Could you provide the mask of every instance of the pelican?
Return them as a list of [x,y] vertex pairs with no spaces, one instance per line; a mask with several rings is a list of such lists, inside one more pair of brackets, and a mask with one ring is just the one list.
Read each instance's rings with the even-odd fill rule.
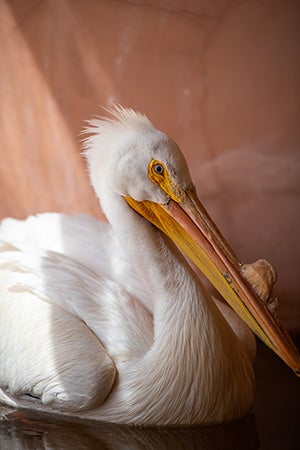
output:
[[[255,353],[253,336],[247,325],[299,375],[299,355],[291,339],[277,319],[271,293],[275,277],[274,268],[264,260],[248,265],[240,262],[198,199],[186,162],[177,144],[165,134],[157,130],[145,116],[120,106],[111,109],[109,117],[92,119],[88,129],[89,136],[85,141],[85,153],[91,181],[109,225],[88,216],[47,213],[30,217],[23,221],[4,219],[0,231],[0,402],[10,406],[105,422],[140,425],[180,425],[215,424],[234,420],[247,414],[252,407],[255,388],[252,361]],[[236,312],[227,306],[217,303],[207,291],[183,253],[202,271]]]

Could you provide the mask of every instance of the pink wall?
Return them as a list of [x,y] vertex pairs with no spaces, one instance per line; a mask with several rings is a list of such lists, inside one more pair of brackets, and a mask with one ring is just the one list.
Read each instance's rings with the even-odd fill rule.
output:
[[1,0],[0,5],[0,135],[1,139],[0,172],[0,216],[24,217],[28,214],[46,210],[83,211],[99,214],[80,154],[79,135],[84,119],[101,112],[97,105],[115,102],[132,107],[147,114],[154,123],[178,142],[186,155],[201,199],[242,259],[249,262],[263,256],[277,267],[279,274],[276,292],[280,300],[283,318],[292,330],[300,324],[299,276],[300,258],[299,225],[300,217],[300,112],[300,3],[296,0],[201,1],[167,0],[130,1],[104,0]]

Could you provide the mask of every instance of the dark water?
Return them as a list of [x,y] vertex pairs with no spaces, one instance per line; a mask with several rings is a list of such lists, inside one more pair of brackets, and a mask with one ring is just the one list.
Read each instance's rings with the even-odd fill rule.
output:
[[241,449],[250,450],[258,449],[259,445],[253,415],[238,422],[224,426],[201,428],[184,428],[178,429],[154,428],[150,429],[108,425],[82,424],[47,421],[21,414],[14,414],[9,416],[7,421],[2,422],[2,428],[0,437],[1,449],[66,449],[70,450],[81,449],[114,449],[127,450],[144,449],[155,450],[159,449],[216,450],[227,449],[237,450]]
[[220,426],[210,427],[176,428],[155,428],[151,429],[78,422],[74,423],[59,421],[55,418],[4,408],[0,409],[0,450],[47,449],[69,450],[84,449],[107,449],[130,450],[141,449],[158,450],[162,449],[169,450],[253,450],[257,449],[270,450],[300,450],[300,380],[275,356],[260,344],[256,363],[257,393],[253,413],[239,421]]

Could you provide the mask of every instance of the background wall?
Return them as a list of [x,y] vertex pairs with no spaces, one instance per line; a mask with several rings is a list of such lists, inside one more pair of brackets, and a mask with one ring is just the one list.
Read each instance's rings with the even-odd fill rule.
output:
[[283,319],[294,333],[300,331],[300,293],[299,278],[300,256],[299,226],[300,216],[300,3],[296,0],[130,0],[0,0],[0,216],[24,217],[29,214],[49,210],[89,212],[101,216],[88,181],[85,168],[80,155],[80,134],[85,120],[93,114],[102,114],[98,106],[117,102],[146,113],[156,126],[169,134],[179,143],[189,162],[200,198],[241,258],[249,262],[264,256],[277,267],[279,274],[276,293],[280,299]]

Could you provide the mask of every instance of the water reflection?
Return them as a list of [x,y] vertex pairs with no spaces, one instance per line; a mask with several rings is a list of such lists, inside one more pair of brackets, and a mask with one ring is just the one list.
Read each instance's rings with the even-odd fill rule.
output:
[[56,420],[43,415],[38,416],[31,413],[26,413],[18,411],[3,409],[0,425],[0,448],[4,450],[44,449],[73,450],[81,449],[114,450],[171,450],[241,450],[253,450],[259,448],[259,444],[254,417],[249,416],[239,421],[221,426],[185,428],[138,428],[81,422],[73,423]]

